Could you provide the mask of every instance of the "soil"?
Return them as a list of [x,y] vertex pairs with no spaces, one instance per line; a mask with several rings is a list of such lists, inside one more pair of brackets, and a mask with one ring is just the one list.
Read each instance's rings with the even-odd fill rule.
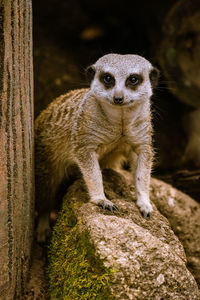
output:
[[44,300],[48,299],[47,292],[47,283],[45,275],[46,257],[46,247],[44,246],[39,245],[36,241],[34,241],[32,255],[32,263],[30,271],[29,281],[28,282],[23,296],[21,300]]

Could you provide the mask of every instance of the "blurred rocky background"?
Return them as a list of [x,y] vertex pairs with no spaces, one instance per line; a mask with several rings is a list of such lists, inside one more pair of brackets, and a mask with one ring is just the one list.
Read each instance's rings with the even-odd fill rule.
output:
[[183,191],[188,193],[196,199],[200,201],[200,86],[200,6],[198,0],[160,1],[156,0],[148,1],[142,0],[138,1],[130,0],[121,1],[61,0],[50,0],[46,1],[34,0],[33,5],[34,68],[35,84],[35,117],[55,98],[71,89],[87,86],[84,68],[106,53],[129,53],[143,55],[161,70],[161,76],[159,85],[152,100],[152,106],[154,129],[154,144],[156,152],[154,171],[153,175],[161,178],[171,183]]

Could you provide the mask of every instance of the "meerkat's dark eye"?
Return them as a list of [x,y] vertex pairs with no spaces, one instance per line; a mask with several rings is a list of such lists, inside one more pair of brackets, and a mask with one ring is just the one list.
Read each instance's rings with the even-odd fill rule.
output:
[[112,80],[113,79],[111,75],[107,74],[106,73],[103,77],[104,82],[107,84],[109,84]]
[[129,76],[126,81],[125,85],[130,88],[135,89],[137,86],[138,85],[143,81],[142,76],[138,74],[133,74]]
[[130,83],[134,85],[135,85],[139,82],[138,78],[134,76],[130,76],[129,79]]
[[106,88],[110,88],[114,86],[115,82],[115,80],[113,76],[111,74],[107,73],[104,73],[100,75],[100,81],[104,84]]

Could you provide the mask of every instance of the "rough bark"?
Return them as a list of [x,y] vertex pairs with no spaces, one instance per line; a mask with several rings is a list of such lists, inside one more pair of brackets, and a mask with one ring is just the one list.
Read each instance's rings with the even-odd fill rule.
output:
[[0,299],[12,299],[20,297],[22,291],[27,278],[30,261],[30,253],[32,236],[33,196],[33,128],[32,122],[33,108],[32,56],[32,23],[31,0],[20,0],[16,1],[8,0],[0,0],[0,201]]

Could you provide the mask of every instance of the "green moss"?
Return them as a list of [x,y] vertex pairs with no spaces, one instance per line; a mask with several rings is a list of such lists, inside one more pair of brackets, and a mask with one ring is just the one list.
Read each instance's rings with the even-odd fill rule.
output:
[[104,266],[103,262],[95,253],[95,248],[91,241],[88,231],[79,232],[77,220],[73,212],[73,209],[69,202],[69,199],[64,199],[63,208],[59,216],[56,224],[54,228],[52,241],[49,250],[49,263],[47,271],[49,282],[49,291],[50,299],[57,300],[55,299],[63,300],[61,299],[70,300],[79,299],[83,300],[90,299],[90,300],[97,299],[113,299],[110,289],[110,286],[113,270]]

